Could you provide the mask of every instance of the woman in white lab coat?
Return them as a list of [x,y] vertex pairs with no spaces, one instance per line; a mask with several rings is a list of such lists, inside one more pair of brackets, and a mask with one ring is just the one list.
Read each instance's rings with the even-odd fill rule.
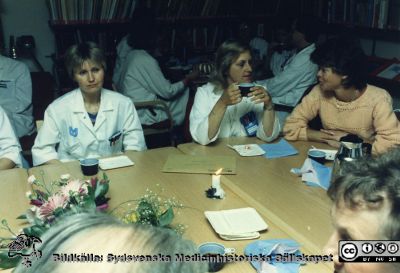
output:
[[79,87],[54,101],[46,110],[43,125],[37,136],[32,150],[33,164],[37,165],[54,163],[76,159],[106,156],[128,150],[140,151],[146,149],[142,128],[134,106],[130,99],[118,93],[103,88],[103,84],[106,64],[103,52],[95,43],[87,42],[68,48],[65,59],[67,71],[71,78],[77,83]]
[[214,75],[210,82],[205,85],[198,88],[190,115],[190,131],[194,140],[202,145],[206,145],[214,141],[218,138],[238,136],[256,136],[261,139],[268,142],[273,140],[278,136],[280,129],[279,121],[275,115],[271,98],[267,91],[261,86],[255,86],[250,89],[250,93],[245,95],[239,90],[238,83],[252,83],[252,58],[250,49],[248,46],[236,41],[226,41],[218,49],[216,55]]
[[0,166],[0,170],[9,169],[13,168],[16,166],[21,167],[21,159],[20,154],[21,148],[15,134],[10,122],[6,113],[2,107],[0,107]]

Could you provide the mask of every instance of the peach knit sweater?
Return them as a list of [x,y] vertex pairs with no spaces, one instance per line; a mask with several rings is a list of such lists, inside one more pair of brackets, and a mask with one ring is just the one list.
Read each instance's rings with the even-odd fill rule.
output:
[[332,95],[322,92],[318,84],[312,90],[293,111],[291,115],[287,118],[283,131],[287,140],[307,140],[307,131],[308,122],[319,114],[324,129],[338,130],[357,135],[364,139],[373,140],[372,154],[379,154],[384,152],[393,145],[400,145],[400,124],[395,115],[392,108],[392,100],[389,94],[383,89],[371,85],[367,85],[366,91],[356,100],[349,102],[343,102],[338,100]]

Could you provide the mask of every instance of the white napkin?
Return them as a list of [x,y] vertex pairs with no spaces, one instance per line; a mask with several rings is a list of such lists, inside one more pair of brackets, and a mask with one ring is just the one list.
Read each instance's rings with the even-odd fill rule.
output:
[[124,167],[129,166],[133,166],[134,164],[134,162],[130,160],[127,156],[123,155],[121,156],[114,157],[101,159],[99,161],[99,165],[102,170],[106,170],[111,169]]
[[242,156],[257,156],[265,154],[265,152],[259,145],[255,144],[237,145],[233,145],[233,146],[228,144],[227,146],[230,148],[234,149],[236,151]]
[[258,231],[266,230],[268,226],[254,208],[241,208],[237,209],[216,211],[205,211],[205,215],[208,220],[215,231],[219,234],[222,239],[229,240],[241,240],[258,238],[260,235]]

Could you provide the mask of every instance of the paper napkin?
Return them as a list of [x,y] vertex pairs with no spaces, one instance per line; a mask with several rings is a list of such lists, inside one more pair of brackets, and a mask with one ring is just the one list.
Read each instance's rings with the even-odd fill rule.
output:
[[289,156],[298,154],[298,151],[284,139],[282,138],[278,143],[272,144],[263,144],[259,146],[266,152],[264,156],[265,157],[269,159],[270,159]]
[[331,177],[332,173],[332,168],[323,165],[307,157],[303,165],[300,169],[296,168],[292,168],[291,172],[302,176],[302,181],[306,182],[309,186],[318,186],[326,190],[327,190],[330,184]]
[[262,240],[256,241],[247,245],[244,251],[245,255],[261,255],[267,257],[270,261],[251,261],[252,266],[260,273],[296,273],[299,271],[299,267],[301,263],[295,261],[291,262],[277,262],[275,259],[277,255],[283,255],[288,254],[301,255],[301,252],[299,251],[300,245],[296,241],[288,239],[274,239],[272,240]]
[[123,155],[121,156],[119,156],[101,159],[99,161],[99,165],[102,170],[106,170],[111,169],[125,167],[134,165],[134,162],[130,160],[127,156]]
[[260,236],[259,232],[268,228],[268,226],[254,208],[241,208],[237,209],[216,211],[205,211],[205,215],[208,220],[215,231],[215,232],[219,234],[222,239],[229,240],[242,240],[258,238]]
[[259,145],[255,144],[237,145],[230,145],[228,144],[227,146],[233,149],[238,152],[241,156],[247,156],[245,157],[252,156],[257,156],[265,154],[265,152]]

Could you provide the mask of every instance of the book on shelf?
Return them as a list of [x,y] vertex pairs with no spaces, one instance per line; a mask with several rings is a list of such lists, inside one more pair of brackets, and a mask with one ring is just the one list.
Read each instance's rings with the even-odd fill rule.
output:
[[[388,26],[389,14],[390,9],[397,5],[395,1],[385,0],[329,0],[327,10],[328,8],[327,19],[328,23],[340,23],[366,27],[383,29]],[[400,17],[400,12],[395,12],[395,16]]]

